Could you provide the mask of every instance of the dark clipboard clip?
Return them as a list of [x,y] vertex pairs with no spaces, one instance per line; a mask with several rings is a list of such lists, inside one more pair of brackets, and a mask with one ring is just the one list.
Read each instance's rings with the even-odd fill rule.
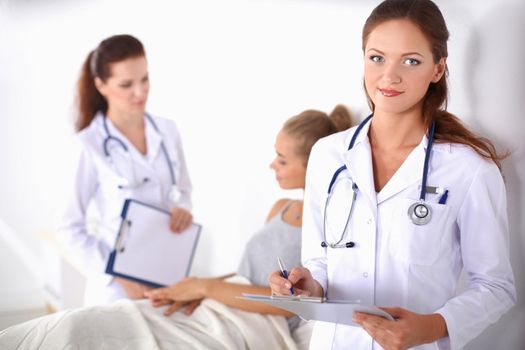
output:
[[125,247],[128,239],[129,234],[129,230],[132,224],[131,220],[124,219],[119,230],[118,235],[117,241],[115,246],[115,250],[119,253],[123,253],[125,251]]

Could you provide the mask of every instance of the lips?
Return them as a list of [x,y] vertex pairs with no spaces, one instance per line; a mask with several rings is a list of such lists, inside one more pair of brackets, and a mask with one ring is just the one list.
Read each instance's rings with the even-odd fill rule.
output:
[[404,92],[395,90],[387,89],[379,89],[379,90],[383,96],[388,97],[395,97],[400,95]]
[[138,101],[131,104],[134,106],[137,107],[144,107],[145,105],[145,101]]

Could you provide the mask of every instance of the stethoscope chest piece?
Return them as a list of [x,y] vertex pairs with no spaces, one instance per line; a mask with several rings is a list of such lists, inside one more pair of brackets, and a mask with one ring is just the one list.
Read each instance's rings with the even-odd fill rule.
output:
[[407,213],[411,220],[415,225],[426,225],[431,219],[432,214],[431,207],[425,203],[421,202],[416,202],[412,204],[409,208]]

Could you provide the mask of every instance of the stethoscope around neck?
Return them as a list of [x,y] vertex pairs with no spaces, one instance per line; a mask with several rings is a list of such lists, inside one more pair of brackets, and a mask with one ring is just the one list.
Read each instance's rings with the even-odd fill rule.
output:
[[[160,145],[170,172],[171,183],[171,187],[169,195],[170,199],[175,203],[179,200],[181,195],[176,184],[176,178],[171,159],[162,139]],[[106,117],[107,116],[103,115],[103,124],[106,135],[102,145],[104,154],[107,158],[111,158],[111,154],[109,150],[109,144],[112,142],[116,142],[129,156],[129,150],[127,145],[119,138],[111,134],[108,127]],[[133,164],[131,164],[132,168],[134,182],[127,185],[118,185],[118,188],[122,190],[139,188],[151,180],[147,177],[145,177],[141,180],[137,181]],[[152,125],[156,132],[160,134],[160,131],[150,115],[146,113],[145,117],[150,123]],[[130,162],[134,162],[133,161],[130,155]]]
[[[350,240],[342,244],[349,225],[358,191],[358,186],[352,179],[352,194],[351,205],[342,231],[340,237],[337,241],[332,243],[328,242],[326,233],[327,215],[327,209],[333,195],[336,182],[340,173],[347,169],[345,164],[335,171],[328,187],[327,196],[324,209],[323,220],[323,240],[320,247],[327,248],[352,248],[356,246],[356,242]],[[420,195],[419,200],[411,205],[408,210],[408,215],[413,224],[418,225],[425,225],[431,220],[432,214],[431,207],[425,202],[426,194],[426,187],[429,163],[435,130],[435,122],[433,122],[430,129],[428,143],[425,155]],[[352,149],[359,134],[362,129],[373,116],[373,113],[359,124],[353,136],[349,145],[348,150]]]

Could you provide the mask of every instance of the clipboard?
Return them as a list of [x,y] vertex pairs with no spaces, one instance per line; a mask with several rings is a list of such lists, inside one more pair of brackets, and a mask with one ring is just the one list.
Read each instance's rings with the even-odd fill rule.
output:
[[170,229],[171,212],[133,199],[126,199],[121,214],[122,220],[113,251],[110,254],[106,267],[106,273],[153,287],[162,287],[173,284],[188,276],[192,263],[201,230],[201,225],[193,223],[189,228],[181,233],[173,233]]
[[351,320],[354,312],[361,312],[381,316],[389,320],[393,321],[394,319],[391,315],[375,306],[362,304],[358,301],[346,300],[329,300],[325,298],[297,296],[287,296],[248,294],[243,294],[242,299],[262,302],[275,307],[287,310],[295,314],[308,321],[313,320],[357,326],[359,326]]

